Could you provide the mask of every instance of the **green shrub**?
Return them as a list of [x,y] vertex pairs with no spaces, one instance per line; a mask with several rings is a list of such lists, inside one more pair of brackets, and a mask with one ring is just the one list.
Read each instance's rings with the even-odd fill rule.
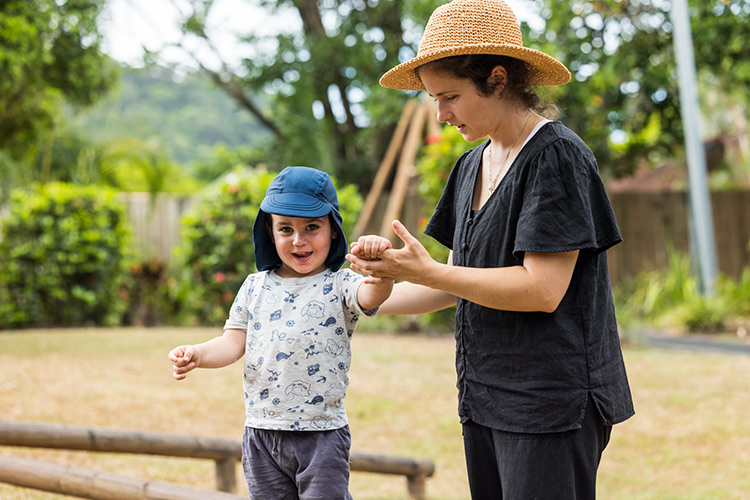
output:
[[667,268],[660,270],[644,272],[616,287],[614,291],[619,325],[627,329],[636,327],[640,324],[680,332],[720,332],[739,324],[745,324],[750,318],[750,268],[745,268],[738,281],[723,274],[717,278],[714,295],[702,294],[691,268],[690,256],[670,249]]
[[[276,174],[262,169],[240,169],[229,174],[207,188],[200,196],[200,200],[182,220],[182,246],[176,251],[181,271],[180,285],[177,290],[186,322],[209,325],[222,324],[238,290],[247,275],[255,271],[254,251],[252,237],[253,224],[268,185]],[[347,235],[351,235],[363,202],[354,185],[348,185],[337,189],[344,230]]]
[[125,207],[118,201],[116,192],[100,186],[78,186],[62,183],[51,183],[44,185],[37,185],[28,190],[14,190],[11,194],[8,217],[2,221],[2,237],[0,241],[0,324],[3,328],[90,325],[119,325],[126,304],[119,294],[126,275],[126,250],[130,242],[130,235],[127,229]]

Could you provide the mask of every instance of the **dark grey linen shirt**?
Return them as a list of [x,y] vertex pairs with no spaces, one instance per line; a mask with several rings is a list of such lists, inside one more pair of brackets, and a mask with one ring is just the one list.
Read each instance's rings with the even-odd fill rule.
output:
[[534,433],[560,432],[580,428],[589,396],[607,426],[628,419],[634,412],[619,341],[605,250],[622,240],[592,152],[579,137],[559,122],[548,122],[524,146],[512,166],[483,208],[474,212],[471,207],[476,179],[480,172],[482,153],[489,140],[458,158],[425,233],[453,250],[453,262],[456,266],[491,268],[522,265],[525,252],[556,252],[581,250],[568,289],[555,313],[503,311],[486,307],[458,298],[455,329],[459,403],[458,410],[462,422],[470,420],[485,426],[509,432]]

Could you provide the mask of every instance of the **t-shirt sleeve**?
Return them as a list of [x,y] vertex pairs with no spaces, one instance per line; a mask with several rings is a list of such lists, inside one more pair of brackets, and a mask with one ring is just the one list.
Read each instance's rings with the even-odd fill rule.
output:
[[557,252],[577,250],[603,251],[620,242],[621,237],[614,213],[599,174],[594,155],[584,144],[565,139],[557,139],[541,151],[530,171],[525,187],[523,205],[520,213],[513,254],[520,259],[523,252]]
[[362,309],[357,299],[357,292],[359,288],[364,282],[365,277],[347,268],[340,270],[337,274],[337,278],[341,295],[345,311],[349,314],[359,315],[374,316],[377,312],[379,308],[369,309]]
[[224,330],[231,329],[237,329],[247,331],[249,321],[252,317],[248,305],[248,299],[253,290],[254,281],[255,276],[251,274],[245,280],[240,288],[230,309],[229,316],[224,325]]

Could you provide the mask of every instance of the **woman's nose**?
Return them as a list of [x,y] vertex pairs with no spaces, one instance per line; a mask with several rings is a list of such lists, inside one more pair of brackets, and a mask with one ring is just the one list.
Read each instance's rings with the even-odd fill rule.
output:
[[446,109],[446,105],[442,104],[439,101],[436,106],[436,117],[439,123],[445,123],[449,121],[450,117],[452,116],[450,112]]

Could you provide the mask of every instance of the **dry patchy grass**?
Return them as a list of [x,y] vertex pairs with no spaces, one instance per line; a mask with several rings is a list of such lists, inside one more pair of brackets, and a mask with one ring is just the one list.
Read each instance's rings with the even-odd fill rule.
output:
[[[180,382],[173,381],[166,353],[175,345],[202,341],[218,333],[216,329],[160,329],[59,330],[0,333],[0,418],[7,420],[121,428],[240,439],[244,419],[241,392],[241,363],[219,370],[203,370]],[[750,357],[705,355],[627,348],[626,360],[638,413],[633,419],[616,427],[600,468],[599,497],[607,500],[686,499],[750,499],[750,477],[746,471],[750,456]],[[456,500],[469,498],[457,412],[452,337],[405,336],[357,333],[353,342],[353,365],[347,403],[353,437],[353,450],[427,458],[436,462],[436,474],[427,484],[430,499]],[[0,448],[2,452],[211,489],[215,481],[211,461],[143,456],[13,448]],[[392,500],[406,498],[405,478],[353,472],[350,491],[357,500]],[[9,500],[32,499],[61,499],[69,497],[0,485],[0,498]]]

